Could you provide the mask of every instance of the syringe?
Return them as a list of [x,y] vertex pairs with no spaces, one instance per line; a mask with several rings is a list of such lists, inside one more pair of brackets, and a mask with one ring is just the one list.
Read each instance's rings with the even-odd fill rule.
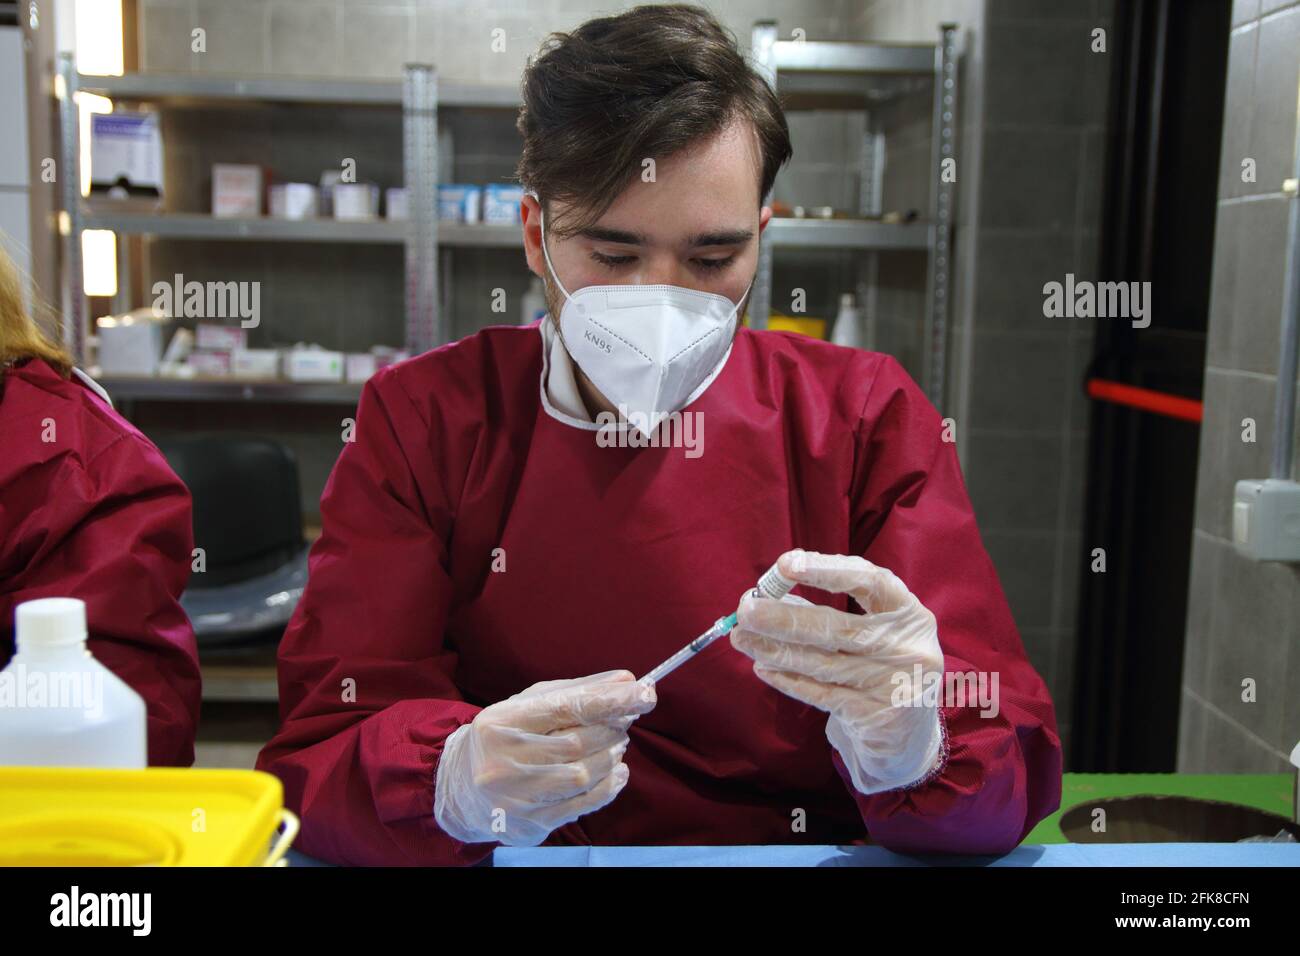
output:
[[[733,613],[716,621],[714,625],[641,678],[639,683],[655,683],[709,646],[715,641],[729,633],[737,625],[737,614]],[[765,596],[779,600],[792,590],[796,583],[782,575],[775,564],[759,579],[753,591],[754,596]]]

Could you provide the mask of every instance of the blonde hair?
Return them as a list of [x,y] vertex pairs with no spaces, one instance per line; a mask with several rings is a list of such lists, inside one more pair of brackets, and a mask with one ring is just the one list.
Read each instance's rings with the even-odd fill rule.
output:
[[[42,359],[66,378],[70,376],[73,362],[69,353],[49,337],[25,307],[22,282],[18,268],[4,250],[0,247],[0,369],[9,364],[31,358]],[[50,309],[36,301],[33,311],[50,314]]]

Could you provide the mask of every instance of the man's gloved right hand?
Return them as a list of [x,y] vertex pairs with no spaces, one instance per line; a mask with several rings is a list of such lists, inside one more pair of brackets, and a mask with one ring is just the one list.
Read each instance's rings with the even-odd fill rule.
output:
[[654,708],[657,699],[653,685],[637,683],[631,671],[617,670],[575,679],[540,682],[479,712],[471,723],[463,725],[446,738],[436,777],[434,817],[441,830],[463,843],[497,842],[512,846],[537,846],[554,830],[611,802],[628,782],[628,769],[621,759],[629,743],[627,730],[636,717]]

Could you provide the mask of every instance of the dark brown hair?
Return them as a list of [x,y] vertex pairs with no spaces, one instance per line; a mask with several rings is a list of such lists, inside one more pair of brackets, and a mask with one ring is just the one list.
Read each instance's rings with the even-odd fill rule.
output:
[[537,58],[530,58],[522,83],[523,105],[516,124],[525,141],[516,174],[525,187],[536,191],[543,202],[557,200],[573,205],[555,234],[568,236],[598,220],[637,174],[645,158],[664,159],[697,141],[715,135],[739,118],[751,122],[760,152],[759,201],[767,197],[779,169],[792,155],[788,127],[776,94],[739,52],[734,36],[703,8],[681,4],[635,6],[619,15],[588,20],[572,32],[549,34]]

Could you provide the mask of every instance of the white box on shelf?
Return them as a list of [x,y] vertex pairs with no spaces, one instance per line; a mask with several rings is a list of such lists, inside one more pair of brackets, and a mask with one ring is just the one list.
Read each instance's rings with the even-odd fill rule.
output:
[[372,353],[347,353],[345,364],[345,380],[350,383],[363,383],[377,372],[377,357]]
[[317,217],[319,212],[318,187],[307,183],[282,183],[272,185],[269,189],[269,215],[274,218],[298,220]]
[[408,191],[403,187],[389,187],[385,192],[385,217],[390,220],[407,220],[409,216],[409,200]]
[[195,351],[188,356],[186,363],[193,371],[195,375],[211,377],[228,377],[231,369],[231,353],[227,351],[217,351]]
[[371,351],[376,359],[376,371],[409,358],[409,352],[385,346],[374,346]]
[[263,178],[261,166],[249,164],[229,164],[217,163],[212,166],[212,215],[219,218],[238,218],[257,217],[261,215],[261,198],[263,190]]
[[484,223],[505,224],[516,224],[520,222],[519,206],[523,196],[523,190],[521,186],[506,184],[488,184],[483,193],[483,219]]
[[341,352],[304,348],[296,348],[287,352],[284,357],[284,374],[288,380],[298,382],[342,382],[344,373],[344,356]]
[[455,184],[438,185],[437,196],[437,210],[439,219],[458,222],[475,223],[480,221],[481,188],[475,185]]
[[233,375],[248,378],[273,379],[279,377],[280,361],[280,352],[275,349],[241,349],[234,350],[231,354],[231,369]]
[[334,218],[338,220],[369,220],[377,217],[379,209],[379,190],[377,186],[367,183],[339,183],[333,187],[333,202]]
[[[105,316],[97,319],[98,351],[98,362],[104,375],[152,376],[158,373],[162,350],[162,321],[145,314],[129,313],[121,316]],[[149,310],[138,310],[143,313]]]
[[195,348],[203,350],[217,350],[229,352],[247,347],[247,330],[240,326],[219,325],[208,323],[199,323],[196,328]]
[[117,110],[111,113],[90,115],[90,162],[93,192],[126,195],[136,194],[161,195],[163,187],[163,152],[157,113]]

